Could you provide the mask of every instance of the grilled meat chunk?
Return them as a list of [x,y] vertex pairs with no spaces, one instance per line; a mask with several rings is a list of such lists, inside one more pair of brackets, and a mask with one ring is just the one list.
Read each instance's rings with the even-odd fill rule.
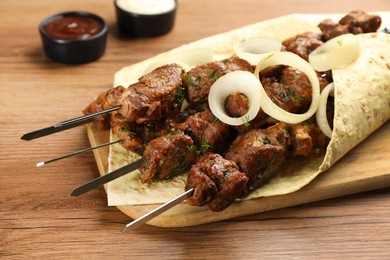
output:
[[[120,98],[125,90],[124,86],[117,86],[101,93],[99,95],[96,100],[91,103],[82,111],[84,115],[97,112],[117,106]],[[110,123],[111,115],[107,113],[106,114],[100,115],[95,118],[94,124],[101,130],[110,128]]]
[[153,180],[165,180],[185,172],[190,169],[191,165],[195,162],[196,156],[194,152],[194,145],[191,138],[180,131],[175,131],[168,134],[164,135],[152,140],[146,147],[143,153],[144,165],[140,167],[140,170],[143,175],[142,178],[142,183],[146,183]]
[[232,56],[231,58],[221,61],[215,61],[202,65],[196,67],[187,72],[182,75],[183,85],[186,89],[186,98],[189,103],[201,103],[207,101],[208,94],[211,87],[214,82],[220,77],[224,75],[229,72],[237,70],[243,70],[253,72],[253,68],[247,61],[243,60],[236,56]]
[[253,129],[238,136],[226,154],[224,159],[218,154],[207,153],[200,157],[195,165],[192,166],[187,179],[186,190],[193,188],[195,189],[193,196],[188,201],[189,205],[202,206],[207,205],[214,211],[221,211],[235,201],[235,199],[243,197],[261,186],[271,178],[285,161],[288,156],[300,156],[317,155],[324,152],[326,145],[329,140],[322,133],[316,124],[306,122],[302,124],[291,125],[283,122],[280,122],[265,129]]
[[146,122],[142,124],[129,123],[122,121],[111,121],[112,130],[113,134],[117,136],[118,139],[122,140],[121,144],[125,148],[138,154],[142,154],[146,144],[152,140],[165,134],[171,131],[176,128],[169,119],[164,121]]
[[117,124],[112,126],[112,132],[120,141],[121,139],[121,144],[124,148],[134,152],[138,154],[142,153],[143,148],[144,144],[144,140],[134,132],[129,129],[124,125],[120,124]]
[[291,124],[290,127],[291,143],[290,154],[294,156],[310,156],[314,157],[318,156],[324,152],[329,141],[329,140],[321,131],[318,126],[314,123],[306,123],[304,124]]
[[211,111],[207,109],[207,110],[195,114],[188,117],[186,121],[178,126],[180,130],[185,132],[187,135],[191,136],[195,143],[198,148],[198,152],[202,153],[210,149],[214,151],[221,151],[222,145],[229,135],[229,126],[219,120],[213,115]]
[[168,64],[155,69],[150,73],[140,78],[138,82],[130,86],[123,94],[120,100],[121,107],[117,115],[123,120],[129,122],[134,122],[138,124],[146,122],[158,120],[162,118],[179,112],[182,102],[181,93],[183,93],[181,75],[183,70],[178,64]]
[[306,32],[290,38],[282,42],[282,44],[285,50],[296,54],[307,61],[308,61],[308,55],[315,49],[323,44],[321,40],[321,34],[316,33],[312,32]]
[[[287,66],[275,66],[277,67],[272,67],[260,72],[260,78],[266,93],[276,105],[289,112],[294,113],[303,113],[309,108],[312,98],[312,90],[311,83],[306,75],[306,74],[295,68]],[[328,74],[317,74],[317,77],[320,83],[320,89],[323,89],[332,80],[328,78]]]
[[380,16],[376,15],[370,15],[364,11],[360,10],[356,10],[351,12],[345,16],[337,23],[333,22],[331,19],[327,19],[321,22],[318,26],[321,30],[323,34],[322,41],[326,41],[340,35],[349,33],[356,34],[366,33],[373,32],[377,31],[380,26],[381,22]]
[[310,105],[312,93],[311,84],[307,76],[302,72],[295,68],[291,67],[286,67],[282,70],[282,74],[277,76],[267,77],[261,77],[261,81],[263,85],[265,91],[274,103],[283,109],[289,112],[296,113],[300,113],[306,111]]
[[227,114],[231,117],[240,117],[244,115],[248,112],[249,108],[249,101],[248,97],[243,94],[239,92],[234,92],[227,97],[225,103],[225,109]]
[[[312,89],[311,84],[306,74],[295,68],[287,66],[272,66],[261,71],[259,75],[265,91],[274,103],[286,111],[293,113],[303,113],[309,108],[312,98]],[[249,104],[248,99],[243,95],[239,93],[234,93],[227,98],[225,105],[226,112],[231,116],[241,116],[247,111]],[[247,125],[236,126],[235,128],[237,131],[242,133],[251,129],[262,128],[277,123],[277,121],[260,110],[257,116]],[[316,74],[320,84],[320,89],[322,89],[332,81],[331,72]]]
[[[290,144],[290,136],[288,126],[286,123],[279,123],[266,129],[253,129],[238,136],[225,156],[226,159],[236,162],[239,167],[240,171],[245,172],[249,179],[249,183],[248,192],[258,188],[268,179],[268,176],[275,172],[284,161]],[[267,172],[267,176],[263,176],[265,172]],[[273,164],[270,166],[270,161]]]
[[194,166],[192,166],[187,179],[186,190],[193,188],[195,189],[193,196],[186,201],[191,205],[201,206],[208,204],[209,208],[214,211],[221,211],[233,203],[238,198],[242,197],[245,193],[248,180],[245,174],[239,171],[235,162],[224,159],[221,155],[208,153],[201,157]]

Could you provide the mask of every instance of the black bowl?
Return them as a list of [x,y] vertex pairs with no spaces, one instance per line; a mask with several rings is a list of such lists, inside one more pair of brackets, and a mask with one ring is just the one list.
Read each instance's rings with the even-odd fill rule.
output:
[[174,26],[176,12],[178,4],[177,0],[175,0],[175,6],[173,9],[166,12],[155,14],[140,14],[131,12],[123,9],[118,5],[117,0],[114,1],[117,19],[118,29],[132,37],[154,37],[163,35],[171,31]]
[[[82,11],[73,11],[69,12],[65,12],[56,14],[46,18],[39,24],[39,30],[42,40],[44,50],[47,56],[54,61],[66,64],[81,64],[91,62],[97,60],[104,54],[107,39],[108,25],[101,17],[91,13]],[[55,36],[49,33],[45,28],[50,22],[66,17],[76,17],[74,16],[80,17],[83,19],[91,19],[97,22],[102,28],[95,34],[83,38],[77,39],[67,39]]]

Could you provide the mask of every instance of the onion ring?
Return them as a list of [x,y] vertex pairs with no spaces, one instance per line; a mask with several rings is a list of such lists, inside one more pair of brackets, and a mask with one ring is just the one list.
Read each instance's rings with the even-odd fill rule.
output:
[[[261,88],[260,81],[251,72],[245,71],[234,71],[224,75],[215,81],[213,85],[211,86],[208,98],[209,107],[211,111],[218,119],[227,124],[235,126],[245,124],[254,119],[260,110],[261,92]],[[228,96],[236,91],[246,95],[249,101],[249,109],[246,114],[240,117],[230,117],[225,110],[225,101]]]
[[280,51],[282,47],[282,43],[279,41],[274,39],[257,37],[259,38],[251,38],[235,43],[233,47],[236,55],[242,59],[247,61],[253,65],[257,65],[262,58],[268,53],[276,51]]
[[345,34],[336,37],[326,42],[322,45],[317,48],[309,54],[309,62],[315,70],[320,71],[325,71],[337,68],[342,67],[354,61],[358,58],[360,51],[360,46],[357,38],[352,34]]
[[[261,107],[264,112],[270,116],[280,121],[293,124],[302,122],[310,118],[315,113],[317,109],[319,104],[320,90],[319,81],[317,77],[316,73],[311,65],[306,61],[297,55],[289,52],[276,52],[271,54],[262,60],[257,66],[255,70],[255,75],[259,80],[261,87],[262,94]],[[293,67],[299,70],[307,75],[311,84],[312,88],[312,101],[308,111],[302,114],[296,114],[288,112],[284,110],[278,106],[269,98],[264,89],[260,81],[259,72],[264,69],[274,65],[284,65]]]
[[322,91],[320,97],[320,103],[316,113],[316,120],[318,125],[320,129],[327,137],[331,138],[332,134],[332,130],[329,125],[327,118],[327,112],[326,114],[328,95],[334,92],[334,84],[330,82]]

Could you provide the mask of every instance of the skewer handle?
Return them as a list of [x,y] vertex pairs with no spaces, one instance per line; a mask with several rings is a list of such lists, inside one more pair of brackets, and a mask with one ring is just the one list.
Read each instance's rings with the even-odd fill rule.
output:
[[144,162],[143,158],[141,158],[131,163],[111,172],[101,176],[86,183],[76,188],[71,192],[70,196],[79,196],[100,186],[118,178],[131,172],[139,168]]
[[52,126],[41,129],[24,134],[21,138],[23,140],[27,140],[27,141],[35,139],[41,137],[59,132],[85,124],[93,121],[95,117],[103,114],[112,112],[113,111],[117,110],[122,106],[117,106],[112,108],[100,111],[71,119],[55,124]]
[[76,152],[65,155],[58,157],[45,161],[37,163],[36,166],[39,167],[47,164],[53,162],[63,159],[71,157],[79,154],[84,153],[100,148],[114,144],[123,141],[121,140],[117,140],[115,141],[102,144],[92,147],[86,149],[80,150]]

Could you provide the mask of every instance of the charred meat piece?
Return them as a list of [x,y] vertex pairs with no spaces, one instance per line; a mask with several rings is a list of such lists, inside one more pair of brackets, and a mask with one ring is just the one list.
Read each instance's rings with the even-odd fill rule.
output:
[[302,124],[291,124],[290,127],[291,143],[290,154],[293,156],[309,156],[314,157],[318,156],[323,153],[329,141],[329,140],[321,131],[318,126],[314,123],[308,123]]
[[311,52],[315,49],[323,44],[321,40],[321,34],[316,33],[312,32],[306,32],[290,38],[282,42],[282,44],[285,50],[296,54],[307,61],[308,61],[308,57]]
[[117,124],[112,126],[112,132],[119,140],[123,140],[121,142],[122,146],[126,149],[134,152],[138,154],[142,153],[142,152],[144,145],[144,140],[138,136],[136,135],[138,134],[133,131],[132,131],[125,125],[119,124]]
[[294,113],[300,113],[306,111],[309,106],[310,106],[312,93],[311,84],[307,76],[302,72],[292,67],[285,67],[282,71],[282,75],[274,75],[270,77],[262,77],[261,71],[260,73],[261,81],[263,85],[265,91],[274,103],[283,109],[289,112]]
[[223,63],[219,61],[215,61],[206,64],[198,66],[183,74],[182,80],[184,85],[186,89],[186,93],[187,101],[191,103],[194,103],[202,101],[206,99],[209,92],[211,86],[217,79],[225,74],[225,67]]
[[186,190],[193,188],[195,189],[192,197],[187,200],[190,205],[201,206],[207,204],[212,211],[221,211],[233,203],[238,198],[242,197],[246,192],[246,188],[248,180],[247,176],[243,173],[239,171],[238,167],[235,162],[224,159],[221,155],[209,153],[201,157],[194,166],[192,166],[187,179]]
[[181,75],[183,70],[178,64],[169,64],[160,67],[154,70],[150,73],[140,78],[138,82],[132,85],[124,92],[120,101],[121,107],[117,114],[125,121],[130,122],[135,122],[139,124],[149,121],[158,120],[165,116],[168,116],[179,112],[184,95],[182,86]]
[[[272,175],[284,161],[290,144],[290,135],[288,125],[284,123],[279,123],[266,129],[254,129],[240,135],[236,139],[225,156],[226,159],[236,162],[239,167],[240,171],[245,172],[249,179],[249,183],[248,192],[258,188],[266,181],[264,174],[266,170],[268,175]],[[272,162],[271,166],[268,165]]]
[[[125,90],[124,86],[117,86],[117,87],[110,89],[99,94],[96,100],[91,103],[83,110],[83,114],[89,114],[97,112],[117,106],[120,98]],[[111,115],[107,113],[106,114],[100,115],[95,118],[94,124],[101,130],[110,128],[110,121]]]
[[180,131],[175,131],[168,134],[164,135],[152,140],[146,147],[143,154],[145,164],[139,169],[143,175],[142,178],[142,183],[146,183],[150,181],[166,180],[182,173],[190,169],[191,165],[196,161],[196,155],[194,152],[194,145],[191,138]]
[[236,56],[232,56],[231,58],[221,61],[216,61],[212,62],[202,65],[196,67],[187,72],[182,75],[183,85],[186,89],[186,93],[187,101],[190,103],[206,102],[209,91],[213,83],[220,77],[224,75],[229,72],[237,70],[241,70],[253,72],[253,67],[246,61],[241,59]]
[[234,92],[227,97],[225,101],[225,109],[227,114],[231,117],[240,117],[244,115],[248,112],[249,108],[249,101],[248,97],[243,94],[239,92]]
[[[311,83],[306,75],[306,74],[295,68],[287,66],[273,66],[258,73],[265,91],[272,101],[281,108],[292,113],[303,113],[309,108],[312,98],[312,90]],[[322,73],[324,74],[316,73],[320,84],[320,89],[322,89],[329,84],[332,80],[330,73]]]
[[112,133],[117,136],[118,139],[122,140],[121,144],[125,148],[138,154],[142,154],[146,144],[152,140],[165,134],[171,131],[176,128],[170,124],[173,122],[169,120],[160,121],[148,122],[141,124],[129,123],[122,121],[111,121]]
[[252,72],[254,71],[254,67],[249,63],[245,60],[242,59],[235,55],[233,55],[233,56],[229,58],[222,61],[222,62],[225,66],[225,74],[233,71],[240,70]]
[[191,136],[195,143],[198,148],[198,152],[202,153],[209,149],[215,151],[221,151],[224,141],[229,135],[229,126],[219,120],[214,116],[210,110],[205,110],[205,111],[197,113],[191,116],[183,123],[178,126],[179,129],[184,132],[188,135]]
[[380,16],[374,15],[370,15],[364,11],[360,10],[356,10],[351,12],[345,16],[337,23],[333,22],[331,19],[327,19],[321,22],[318,26],[321,30],[323,34],[323,40],[326,41],[340,35],[350,33],[355,34],[359,34],[372,32],[376,32],[380,26],[381,22]]

